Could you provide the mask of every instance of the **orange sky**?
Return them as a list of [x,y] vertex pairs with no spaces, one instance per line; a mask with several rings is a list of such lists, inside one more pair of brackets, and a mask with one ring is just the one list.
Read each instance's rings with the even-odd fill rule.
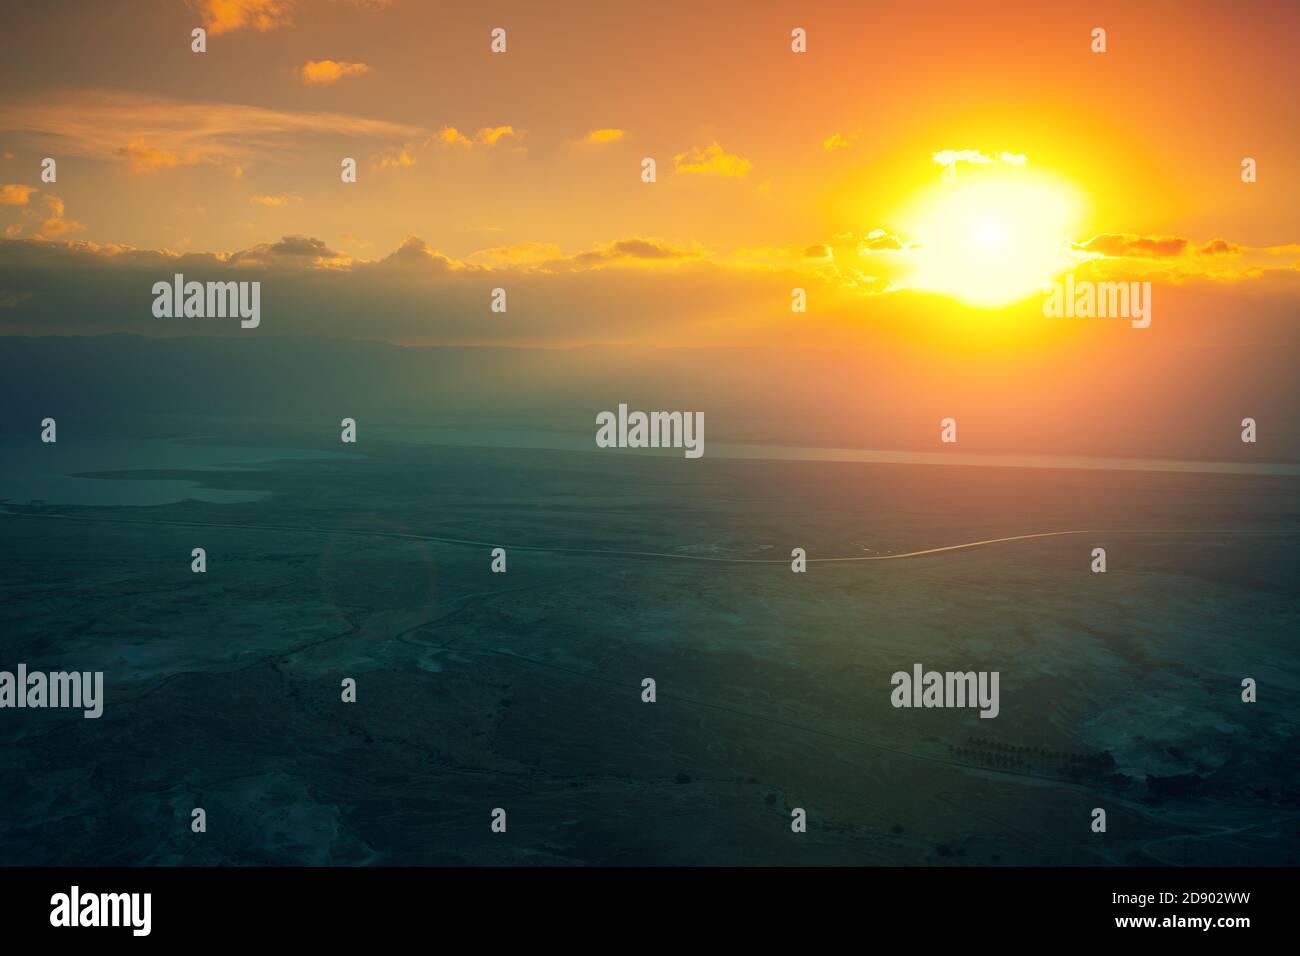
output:
[[[1245,13],[1218,3],[1105,3],[1063,7],[1035,3],[745,4],[652,3],[425,3],[370,0],[198,0],[190,3],[36,6],[5,31],[0,112],[0,226],[16,244],[70,244],[65,261],[55,249],[5,249],[14,270],[32,263],[171,267],[182,253],[195,268],[243,267],[319,275],[318,291],[344,274],[449,283],[448,300],[497,285],[531,289],[553,309],[478,335],[436,323],[350,330],[405,341],[515,341],[536,345],[628,340],[670,344],[751,341],[789,330],[789,288],[805,285],[814,301],[802,335],[821,343],[882,316],[907,326],[914,314],[966,308],[913,296],[904,209],[943,172],[933,156],[948,149],[1024,155],[1024,170],[1074,184],[1084,203],[1070,240],[1094,252],[1106,274],[1210,284],[1205,300],[1248,295],[1294,305],[1300,246],[1294,4],[1258,3]],[[31,292],[20,288],[0,299],[0,322],[13,329]],[[604,321],[578,328],[556,315],[566,302]],[[40,182],[41,157],[58,157],[58,183]],[[357,158],[359,182],[340,183],[339,160]],[[208,52],[190,52],[190,29],[208,27]],[[489,30],[507,29],[507,53],[491,54]],[[1108,53],[1090,52],[1090,30],[1107,29]],[[1242,184],[1240,161],[1256,158],[1260,181]],[[807,30],[808,53],[790,52],[791,28]],[[656,158],[658,182],[640,182],[642,158]],[[654,301],[643,320],[627,301]],[[949,335],[954,327],[941,323],[919,333]],[[983,166],[960,164],[962,175],[985,174]]]

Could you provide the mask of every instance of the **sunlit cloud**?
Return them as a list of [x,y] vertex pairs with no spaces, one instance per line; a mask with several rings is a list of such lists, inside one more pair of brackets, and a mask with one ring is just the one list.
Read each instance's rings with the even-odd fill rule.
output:
[[23,216],[37,223],[36,230],[37,238],[49,240],[57,239],[73,232],[84,230],[85,226],[79,222],[65,218],[65,204],[61,198],[46,194],[42,194],[37,202],[31,204],[23,209]]
[[1023,166],[1027,161],[1027,155],[1003,151],[994,156],[987,156],[977,149],[945,149],[932,154],[932,162],[947,168],[955,168],[958,164],[977,165],[986,165],[1000,163],[1017,166]]
[[603,145],[618,142],[624,139],[626,134],[624,130],[615,128],[603,128],[590,131],[580,142],[587,145]]
[[1101,234],[1073,247],[1079,251],[1113,257],[1164,257],[1181,255],[1187,250],[1188,242],[1186,238],[1171,236],[1142,236],[1123,234]]
[[190,7],[200,13],[203,25],[213,36],[249,28],[264,32],[289,24],[291,11],[295,5],[291,0],[188,0]]
[[[168,150],[147,145],[142,139],[138,139],[117,150],[117,155],[126,159],[132,172],[142,173],[183,164],[182,160]],[[198,161],[192,152],[184,163],[188,165]]]
[[677,173],[716,175],[727,177],[745,177],[754,166],[750,161],[737,155],[726,153],[717,141],[702,149],[696,148],[689,153],[678,154],[673,158]]
[[546,262],[561,258],[563,253],[559,246],[552,243],[528,241],[511,245],[491,247],[475,251],[470,255],[469,259],[482,259],[495,266],[505,266]]
[[438,133],[437,138],[441,143],[451,146],[460,146],[469,147],[473,145],[472,140],[462,134],[454,127],[443,127]]
[[307,83],[320,85],[333,84],[344,77],[364,74],[370,71],[371,67],[367,64],[342,61],[326,60],[310,61],[301,68],[301,74]]
[[391,148],[380,155],[375,164],[375,168],[383,170],[407,168],[416,165],[416,159],[409,144],[398,148]]
[[31,194],[36,191],[35,187],[18,184],[4,184],[0,189],[0,205],[26,205]]
[[434,140],[444,146],[469,149],[476,146],[493,147],[504,140],[518,140],[524,137],[525,131],[516,129],[509,125],[494,127],[481,127],[472,139],[453,126],[444,127],[439,131]]
[[294,146],[305,147],[326,137],[345,140],[376,139],[410,143],[428,134],[420,128],[381,120],[330,112],[290,112],[240,104],[188,101],[103,90],[62,91],[35,101],[0,104],[0,129],[13,137],[41,143],[44,149],[104,161],[125,161],[139,171],[199,163],[226,166],[236,175],[257,162],[292,162]]

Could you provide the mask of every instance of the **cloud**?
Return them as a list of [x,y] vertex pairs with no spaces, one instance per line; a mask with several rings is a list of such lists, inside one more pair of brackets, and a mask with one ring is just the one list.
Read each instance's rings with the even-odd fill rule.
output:
[[806,247],[803,253],[804,257],[810,259],[825,260],[829,260],[833,258],[833,250],[827,245],[818,243]]
[[850,147],[858,138],[858,134],[850,134],[846,135],[836,132],[823,142],[823,149],[828,152],[833,152],[839,149],[845,149]]
[[1198,254],[1214,256],[1223,255],[1239,255],[1242,251],[1243,247],[1237,244],[1221,239],[1215,239],[1206,243],[1197,249]]
[[492,247],[479,250],[471,254],[470,259],[484,259],[496,266],[502,267],[515,265],[543,263],[563,258],[563,253],[559,246],[551,243],[529,241],[511,245]]
[[546,264],[551,268],[566,266],[577,268],[592,268],[620,262],[637,261],[661,262],[697,258],[699,253],[680,248],[659,240],[640,237],[633,237],[598,245],[596,249]]
[[[149,172],[158,169],[180,165],[182,161],[174,154],[164,149],[149,146],[140,138],[116,150],[117,155],[127,159],[131,172],[140,173]],[[186,161],[186,166],[198,161],[191,154],[190,158]]]
[[690,154],[684,153],[674,156],[675,169],[678,173],[719,175],[727,177],[745,177],[754,165],[748,160],[736,155],[726,153],[716,141],[703,149],[695,148]]
[[55,239],[86,228],[83,224],[65,218],[65,205],[62,199],[48,194],[41,194],[39,206],[34,204],[22,210],[25,217],[38,221],[37,235],[44,239]]
[[444,254],[430,247],[422,238],[415,236],[408,236],[393,253],[376,263],[372,263],[371,267],[425,275],[447,273],[466,268],[464,264],[456,262]]
[[961,163],[972,165],[985,165],[999,162],[1011,165],[1024,165],[1027,161],[1027,155],[1002,151],[995,157],[986,156],[978,149],[964,149],[960,150],[946,149],[932,154],[932,162],[948,168],[954,168]]
[[63,153],[104,161],[125,161],[142,170],[175,164],[215,164],[242,171],[256,162],[295,163],[327,137],[351,146],[360,139],[412,142],[428,136],[427,130],[387,121],[331,112],[283,111],[239,104],[189,101],[104,90],[60,91],[32,101],[0,103],[0,129],[12,138],[34,141],[53,154]]
[[901,251],[909,247],[900,237],[875,228],[868,235],[858,242],[858,251],[861,256],[874,252],[891,251]]
[[259,31],[268,31],[291,23],[290,15],[295,4],[290,0],[188,0],[188,5],[201,15],[203,26],[213,36],[248,28],[253,28]]
[[[210,34],[217,35],[251,28],[263,32],[293,25],[293,15],[298,8],[304,5],[305,0],[186,0],[188,6],[199,14],[203,24]],[[393,6],[398,0],[352,0],[353,5],[363,9],[380,10]]]
[[1181,256],[1187,249],[1190,241],[1185,238],[1172,236],[1141,236],[1129,234],[1116,234],[1102,233],[1080,244],[1073,244],[1072,248],[1078,251],[1109,257],[1150,257],[1159,258]]
[[817,272],[821,279],[840,289],[859,295],[879,295],[895,290],[889,279],[867,273],[851,265],[835,263],[828,259]]
[[981,164],[993,163],[993,159],[985,156],[978,150],[955,150],[947,149],[932,154],[932,161],[943,166],[954,166],[958,163]]
[[471,147],[473,142],[462,134],[454,127],[443,127],[439,132],[437,136],[438,140],[445,145]]
[[503,139],[521,139],[524,135],[524,131],[515,129],[510,125],[495,127],[481,127],[472,139],[462,133],[455,127],[443,127],[436,136],[436,141],[446,146],[471,148],[477,145],[487,147],[495,146]]
[[[0,332],[25,335],[129,332],[146,336],[234,336],[251,342],[254,351],[271,346],[259,336],[308,335],[426,344],[502,344],[561,348],[598,343],[719,345],[807,344],[806,336],[829,342],[887,341],[900,330],[949,322],[955,305],[936,313],[932,297],[913,294],[889,270],[893,256],[862,261],[829,241],[834,260],[805,259],[803,244],[763,251],[763,262],[719,262],[692,245],[646,236],[621,237],[566,256],[541,242],[485,251],[476,264],[455,259],[413,235],[379,258],[351,259],[320,238],[293,234],[236,252],[180,252],[74,240],[0,239],[0,286],[15,302],[0,313]],[[1269,303],[1280,335],[1289,329],[1300,287],[1293,253],[1242,281],[1253,287],[1234,294],[1227,283],[1193,278],[1164,287],[1168,314],[1181,316],[1166,334],[1260,335],[1260,303]],[[251,278],[263,281],[262,327],[255,336],[230,323],[159,321],[150,314],[151,286],[179,272],[197,281]],[[793,287],[807,288],[817,319],[794,330],[778,319]],[[489,290],[499,286],[510,290],[509,319],[488,314]],[[1204,315],[1199,332],[1194,331],[1173,302],[1178,295]],[[1252,311],[1251,323],[1222,323],[1221,316],[1244,305]],[[1037,302],[1029,304],[1025,329],[1043,328]],[[1188,262],[1219,262],[1221,257],[1188,256]],[[575,353],[575,369],[588,361]]]
[[[645,237],[629,237],[598,244],[586,251],[565,255],[557,244],[530,242],[488,248],[472,253],[471,259],[485,260],[487,265],[453,258],[431,247],[421,236],[407,236],[391,254],[376,260],[355,259],[330,247],[324,240],[306,235],[286,235],[276,241],[260,243],[234,252],[191,253],[181,258],[187,261],[232,267],[270,267],[300,269],[337,269],[342,262],[355,271],[398,268],[423,272],[478,272],[510,270],[568,272],[600,269],[618,264],[702,261],[700,250],[685,248],[660,239]],[[165,250],[142,250],[126,245],[102,245],[83,241],[66,243],[66,249],[100,262],[124,260],[153,263],[168,270],[178,254]],[[57,205],[61,217],[62,203],[49,197]]]
[[22,221],[6,224],[4,231],[6,238],[17,238],[30,226],[34,226],[34,236],[39,239],[51,240],[85,228],[83,224],[65,218],[65,204],[61,198],[40,192],[36,187],[18,184],[5,184],[0,189],[0,206],[15,207],[21,214]]
[[279,241],[267,247],[271,254],[279,256],[312,257],[334,257],[339,254],[330,250],[322,240],[299,235],[284,237]]
[[614,242],[607,247],[608,251],[618,256],[626,256],[643,259],[674,259],[690,257],[697,254],[675,247],[657,240],[641,238],[631,238]]
[[346,76],[360,75],[369,72],[371,68],[368,64],[342,61],[325,60],[309,61],[301,69],[301,73],[305,81],[311,84],[332,84]]
[[1102,233],[1081,243],[1072,243],[1070,249],[1081,268],[1100,278],[1121,279],[1155,278],[1172,282],[1182,282],[1193,278],[1208,279],[1222,282],[1288,277],[1300,245],[1253,247],[1218,238],[1201,243],[1182,236],[1159,235],[1147,236],[1122,233]]
[[504,138],[521,138],[522,133],[515,131],[510,125],[491,128],[481,128],[477,135],[477,140],[481,145],[492,146]]
[[590,131],[579,142],[588,145],[600,145],[613,143],[623,140],[626,134],[624,130],[615,128],[603,128]]
[[1072,244],[1072,248],[1079,252],[1112,258],[1174,258],[1186,255],[1197,255],[1209,257],[1235,257],[1250,253],[1269,255],[1284,255],[1294,252],[1297,248],[1288,246],[1259,249],[1254,249],[1220,238],[1211,240],[1199,245],[1184,237],[1170,236],[1148,236],[1102,233],[1084,242]]
[[32,192],[37,191],[35,187],[18,184],[4,184],[0,189],[0,205],[26,205]]
[[380,155],[374,167],[381,170],[390,169],[407,168],[416,164],[416,160],[411,151],[412,147],[408,144],[398,148],[391,148]]
[[271,207],[279,207],[301,202],[301,197],[290,195],[256,195],[249,198],[250,203]]
[[261,243],[240,251],[224,255],[216,254],[215,259],[229,266],[274,267],[285,269],[313,269],[328,270],[351,266],[352,260],[346,254],[333,250],[323,240],[301,235],[289,235],[273,243]]
[[[178,272],[197,281],[255,278],[263,283],[263,332],[275,335],[303,334],[413,342],[489,342],[561,346],[626,339],[651,342],[675,329],[690,329],[693,342],[753,316],[766,303],[787,301],[792,282],[788,273],[727,266],[706,260],[698,251],[644,235],[621,238],[546,263],[535,261],[557,251],[541,247],[504,254],[493,267],[456,260],[413,235],[380,259],[351,259],[312,236],[288,236],[236,252],[182,252],[75,241],[0,240],[0,287],[24,299],[0,316],[0,331],[28,335],[119,332],[156,336],[250,336],[236,324],[159,322],[150,311],[152,284]],[[510,289],[510,321],[487,321],[487,294],[495,285]]]

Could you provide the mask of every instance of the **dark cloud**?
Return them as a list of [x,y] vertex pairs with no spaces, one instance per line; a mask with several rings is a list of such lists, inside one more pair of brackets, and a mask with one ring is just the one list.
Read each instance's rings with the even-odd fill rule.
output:
[[[671,336],[704,319],[727,318],[741,322],[764,303],[788,299],[790,275],[727,267],[661,241],[636,237],[607,243],[592,252],[560,260],[555,268],[533,262],[493,268],[454,260],[414,236],[377,261],[334,260],[335,251],[316,237],[291,236],[229,254],[184,254],[74,241],[0,240],[0,334],[77,334],[119,332],[158,336],[314,334],[408,342],[504,342],[551,345]],[[262,323],[257,331],[241,330],[237,321],[156,319],[152,314],[152,285],[177,273],[196,281],[260,280]],[[508,288],[509,313],[493,314],[489,307],[492,288]]]
[[299,268],[309,267],[321,260],[335,260],[342,254],[330,248],[321,240],[305,236],[296,235],[282,237],[278,242],[264,243],[233,253],[224,259],[225,264],[240,266],[259,266],[286,265]]

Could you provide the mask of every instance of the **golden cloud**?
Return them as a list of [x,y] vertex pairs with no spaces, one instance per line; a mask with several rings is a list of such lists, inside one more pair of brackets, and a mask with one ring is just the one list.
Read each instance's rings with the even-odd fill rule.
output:
[[380,155],[374,166],[378,169],[393,169],[409,167],[415,165],[416,161],[408,146],[404,145],[399,149],[391,149]]
[[697,174],[709,174],[740,178],[746,176],[751,169],[753,164],[748,160],[736,155],[726,153],[717,141],[702,149],[694,148],[690,154],[684,153],[674,156],[675,170],[680,173]]
[[27,205],[31,193],[37,191],[35,187],[17,184],[4,184],[0,189],[0,205]]
[[264,32],[291,23],[290,14],[294,5],[292,0],[189,0],[189,6],[200,14],[204,26],[210,34],[215,35],[237,31],[249,27]]
[[471,254],[470,258],[484,259],[497,266],[505,266],[546,262],[561,258],[563,254],[559,246],[549,243],[529,241],[511,245],[492,247],[479,250]]
[[448,126],[441,129],[435,139],[445,145],[468,148],[477,145],[489,147],[496,146],[502,139],[521,139],[526,131],[516,130],[510,125],[496,127],[481,127],[472,139],[460,132],[457,128]]
[[[137,139],[116,151],[118,155],[127,159],[132,172],[147,172],[162,168],[180,165],[182,161],[174,154],[167,150],[149,146],[141,139]],[[190,163],[197,161],[191,158]]]
[[623,139],[626,135],[624,130],[615,128],[604,128],[590,131],[580,142],[589,145],[599,145],[617,142]]
[[[391,122],[332,112],[291,112],[237,104],[189,101],[102,90],[58,91],[36,101],[0,103],[0,128],[11,136],[39,142],[47,149],[103,161],[126,159],[149,168],[172,164],[168,157],[185,164],[200,163],[218,165],[241,171],[258,161],[285,162],[295,142],[305,146],[324,136],[341,140],[382,139],[401,143],[427,137],[427,130]],[[128,142],[126,149],[113,146]]]
[[310,61],[301,68],[301,74],[306,82],[320,85],[331,84],[346,76],[359,75],[369,72],[371,67],[364,63],[340,61],[326,60]]
[[472,141],[459,132],[455,127],[443,127],[438,134],[437,139],[446,145],[461,146],[473,146]]
[[501,127],[489,128],[485,127],[480,129],[477,135],[477,141],[481,144],[489,146],[495,145],[501,138],[521,138],[522,132],[515,131],[512,126],[499,126]]
[[65,218],[65,205],[62,199],[47,194],[41,196],[39,209],[34,203],[23,210],[23,214],[26,218],[38,221],[37,236],[43,239],[53,239],[85,228],[83,224]]

